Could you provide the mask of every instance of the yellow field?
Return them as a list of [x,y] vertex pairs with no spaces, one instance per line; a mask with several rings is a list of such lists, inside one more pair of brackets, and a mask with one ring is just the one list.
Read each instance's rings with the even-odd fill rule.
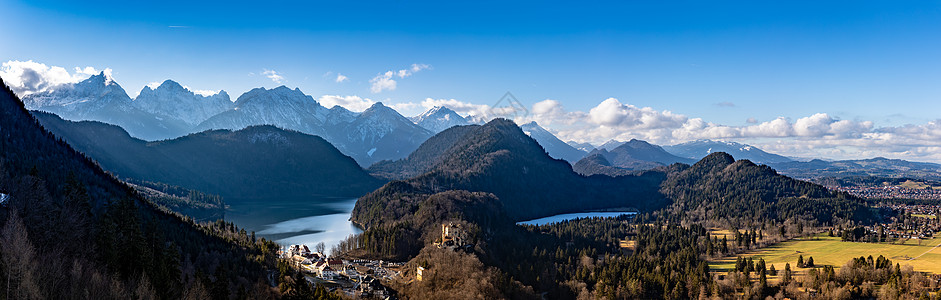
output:
[[902,183],[898,185],[898,186],[911,189],[929,189],[933,187],[923,182],[909,180],[907,181]]
[[720,239],[724,236],[725,236],[730,240],[734,240],[734,234],[729,230],[724,229],[711,228],[709,231],[710,236],[715,236],[719,238]]
[[930,188],[930,185],[927,184],[923,182],[909,180],[907,181],[902,183],[898,185],[898,186],[911,189],[923,189]]
[[[915,271],[920,271],[941,274],[941,241],[941,237],[922,241],[922,245],[918,245],[918,240],[910,240],[900,245],[886,244],[841,242],[839,237],[828,237],[825,233],[812,238],[788,241],[740,255],[746,257],[763,258],[769,265],[773,265],[781,273],[784,269],[785,263],[790,263],[792,270],[797,271],[797,276],[807,269],[796,268],[796,262],[799,255],[803,255],[805,262],[809,257],[813,257],[816,266],[829,265],[839,268],[854,257],[867,256],[871,255],[875,258],[882,255],[901,265],[912,265]],[[710,267],[713,271],[726,272],[734,268],[736,257],[729,257],[710,262]]]
[[933,219],[938,217],[936,215],[918,214],[912,214],[913,217],[926,218]]
[[[729,230],[725,229],[713,228],[708,229],[710,237],[717,237],[721,241],[722,237],[726,237],[731,245],[735,243],[735,234]],[[760,242],[769,240],[766,234],[763,239],[759,239],[756,241]],[[740,230],[741,233],[746,233],[748,230]],[[767,234],[767,232],[764,233]]]

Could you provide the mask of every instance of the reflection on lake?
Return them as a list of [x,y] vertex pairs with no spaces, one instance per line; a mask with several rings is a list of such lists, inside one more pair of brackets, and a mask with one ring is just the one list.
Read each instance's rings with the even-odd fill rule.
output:
[[324,242],[328,249],[349,235],[362,232],[348,220],[357,199],[325,197],[298,199],[278,199],[276,204],[272,201],[239,201],[229,204],[229,208],[226,213],[226,219],[247,230],[256,232],[256,235],[270,239],[284,246],[295,244],[304,244],[313,249],[317,243]]
[[602,218],[616,217],[624,215],[633,215],[637,212],[628,212],[596,212],[576,213],[562,214],[526,221],[518,222],[517,225],[534,225],[538,226],[553,223],[581,218],[603,217]]

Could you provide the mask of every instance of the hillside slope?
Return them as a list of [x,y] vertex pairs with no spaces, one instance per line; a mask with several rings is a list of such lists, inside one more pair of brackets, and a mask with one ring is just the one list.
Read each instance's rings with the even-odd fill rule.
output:
[[428,171],[440,162],[441,156],[451,147],[458,142],[468,133],[480,126],[478,125],[466,125],[464,126],[454,126],[444,130],[423,142],[419,147],[405,158],[393,161],[387,160],[381,161],[374,164],[368,168],[368,172],[378,177],[393,179],[404,179],[416,176],[424,173]]
[[690,212],[697,210],[704,212],[709,218],[716,219],[738,218],[746,220],[776,219],[783,220],[793,217],[811,217],[821,222],[829,222],[835,218],[852,219],[858,221],[868,221],[874,217],[863,201],[847,194],[832,192],[819,185],[794,179],[781,175],[767,165],[757,165],[747,160],[735,161],[731,155],[721,152],[708,155],[691,166],[672,171],[661,187],[661,192],[673,201],[672,207],[677,211]]
[[[201,227],[159,210],[140,196],[132,189],[100,169],[97,164],[42,127],[8,87],[4,85],[0,93],[0,193],[9,194],[9,199],[0,206],[0,224],[4,224],[0,240],[0,251],[4,263],[0,267],[0,280],[9,284],[4,292],[14,299],[93,298],[97,299],[156,298],[174,299],[197,290],[205,297],[229,298],[241,289],[262,298],[272,296],[265,279],[267,263],[273,253],[265,251],[267,242],[250,240],[244,235],[239,236],[234,227]],[[211,278],[195,278],[194,273],[218,275]],[[227,232],[227,239],[218,238],[215,232]],[[205,286],[210,284],[221,287],[207,292]]]
[[131,137],[119,127],[92,121],[75,122],[63,120],[52,114],[38,112],[34,113],[43,125],[73,146],[96,160],[106,169],[121,177],[160,182],[220,195],[229,200],[240,199],[311,196],[316,195],[359,196],[380,186],[382,182],[370,176],[349,157],[344,155],[322,138],[269,126],[253,126],[238,131],[218,130],[201,132],[170,140],[147,142]]
[[634,207],[640,209],[653,209],[664,204],[657,191],[657,186],[664,178],[664,173],[650,172],[640,176],[625,176],[614,178],[606,176],[585,177],[575,173],[567,162],[549,157],[541,146],[509,120],[497,119],[484,125],[475,127],[444,152],[428,172],[404,181],[394,181],[359,199],[353,212],[353,220],[368,228],[379,223],[394,223],[397,218],[417,207],[411,206],[431,194],[451,190],[461,190],[492,193],[498,198],[510,218],[519,221],[563,213],[614,207]]

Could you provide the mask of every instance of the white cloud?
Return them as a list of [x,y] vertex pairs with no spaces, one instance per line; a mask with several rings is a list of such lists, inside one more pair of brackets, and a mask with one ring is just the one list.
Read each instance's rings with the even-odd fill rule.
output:
[[99,74],[103,72],[107,78],[111,78],[112,71],[109,67],[103,70],[98,70],[92,67],[75,67],[71,73],[63,67],[55,66],[48,66],[44,64],[35,62],[31,60],[25,61],[11,60],[3,63],[0,67],[0,76],[3,80],[14,92],[20,96],[25,96],[33,93],[42,92],[59,85],[79,82],[93,75]]
[[372,93],[379,93],[385,90],[395,90],[397,86],[397,82],[391,78],[396,74],[392,71],[388,71],[383,74],[379,75],[375,77],[370,80],[371,85],[370,89]]
[[431,67],[430,65],[424,64],[412,64],[411,67],[411,72],[413,73],[418,72],[422,70],[430,69]]
[[322,95],[318,100],[319,103],[325,107],[329,108],[338,105],[351,111],[360,112],[365,110],[377,102],[370,99],[357,96]]
[[[531,114],[516,121],[520,123],[534,121],[556,133],[560,139],[568,141],[600,143],[611,139],[624,140],[635,138],[663,145],[674,144],[698,139],[733,140],[752,144],[783,155],[843,159],[882,156],[916,160],[941,162],[941,132],[941,120],[925,124],[894,127],[875,128],[872,121],[841,120],[825,113],[819,113],[793,120],[782,116],[762,123],[750,117],[746,126],[731,126],[713,123],[664,110],[660,111],[649,107],[637,107],[609,97],[587,112],[568,111],[556,100],[544,100],[532,105]],[[476,105],[468,103],[450,103],[472,108]]]
[[629,104],[623,104],[618,100],[614,98],[609,98],[590,110],[589,114],[591,122],[597,125],[618,129],[625,130],[645,128],[677,128],[687,121],[687,116],[674,114],[669,111],[665,111],[659,112],[650,107],[638,108]]
[[338,73],[336,78],[335,81],[337,83],[341,83],[347,81],[348,81],[348,77],[344,75]]
[[372,93],[379,93],[385,90],[395,90],[397,87],[397,81],[392,78],[397,77],[403,79],[422,70],[430,69],[430,66],[425,64],[412,64],[410,68],[404,69],[387,71],[378,75],[370,80],[371,85],[370,89]]
[[274,82],[280,84],[285,80],[285,78],[277,72],[273,70],[263,69],[265,70],[261,73],[266,77],[270,79]]
[[521,116],[517,121],[519,123],[527,123],[532,120],[543,126],[551,126],[555,125],[562,126],[568,126],[573,125],[587,118],[587,113],[577,111],[573,112],[569,112],[565,110],[561,103],[555,100],[547,99],[534,104],[528,115]]

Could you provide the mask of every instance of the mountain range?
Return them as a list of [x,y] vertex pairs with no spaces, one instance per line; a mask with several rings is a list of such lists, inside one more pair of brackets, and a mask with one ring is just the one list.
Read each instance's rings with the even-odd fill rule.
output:
[[[0,206],[0,224],[4,224],[0,250],[3,254],[5,282],[12,282],[5,289],[9,299],[61,299],[78,298],[111,299],[143,298],[154,299],[181,299],[196,286],[207,299],[205,288],[185,273],[217,274],[213,282],[226,288],[211,292],[213,296],[224,298],[235,297],[228,287],[261,295],[273,294],[266,285],[255,290],[255,282],[264,282],[275,265],[266,262],[274,259],[275,244],[239,233],[237,227],[221,222],[219,227],[204,227],[158,208],[124,183],[102,170],[96,162],[74,149],[57,136],[45,130],[12,91],[0,81],[0,192],[8,196]],[[88,105],[76,103],[76,111]]]
[[762,164],[767,164],[787,162],[793,161],[793,159],[779,155],[766,152],[754,146],[734,142],[730,142],[706,140],[698,140],[670,146],[663,146],[664,150],[678,156],[695,160],[698,160],[712,153],[719,152],[724,152],[740,159],[747,159],[755,163]]
[[344,155],[323,138],[267,125],[250,126],[236,131],[224,130],[205,131],[169,140],[149,142],[132,137],[120,127],[95,121],[66,121],[50,113],[37,112],[33,113],[44,127],[96,161],[105,169],[120,177],[164,183],[224,196],[230,203],[236,199],[269,199],[283,197],[308,197],[316,195],[334,195],[357,196],[372,190],[381,185],[381,181],[370,176],[349,157]]
[[199,95],[189,90],[172,80],[166,80],[153,90],[146,85],[132,103],[137,108],[144,112],[150,113],[158,118],[191,127],[195,126],[212,116],[233,108],[233,104],[225,90],[210,96]]
[[817,159],[806,162],[795,161],[775,163],[770,165],[780,172],[791,177],[806,179],[815,179],[827,177],[840,178],[866,176],[893,178],[910,178],[937,181],[941,180],[941,164],[921,162],[913,162],[897,159],[891,159],[880,157],[870,159],[829,161]]
[[51,112],[69,120],[95,120],[117,125],[133,133],[138,137],[150,140],[158,140],[178,136],[185,133],[188,129],[185,123],[175,122],[171,119],[163,119],[156,114],[146,112],[137,107],[121,86],[102,72],[78,83],[61,85],[53,89],[39,93],[30,94],[22,99],[27,109]]
[[[237,130],[254,125],[271,125],[322,137],[364,168],[384,160],[393,161],[404,159],[430,137],[451,127],[476,123],[446,107],[434,107],[414,118],[407,118],[381,103],[377,103],[361,113],[353,112],[339,106],[327,108],[299,90],[281,86],[273,89],[257,88],[245,93],[232,103],[224,90],[209,96],[200,95],[169,79],[154,88],[144,87],[136,98],[132,99],[118,83],[102,72],[80,82],[61,85],[50,90],[25,96],[22,101],[28,109],[54,113],[67,120],[93,120],[118,125],[134,137],[149,141],[169,139],[211,129]],[[940,177],[941,172],[929,165],[908,166],[910,162],[898,160],[884,160],[883,165],[858,161],[834,162],[814,161],[801,163],[784,156],[766,152],[753,146],[734,142],[700,140],[669,146],[662,146],[662,150],[684,159],[686,163],[697,160],[711,153],[723,152],[761,164],[775,165],[785,173],[804,178],[824,170],[833,176],[872,174],[883,176],[898,176],[895,172],[906,172],[905,176],[928,179]],[[641,159],[634,154],[630,164],[609,153],[628,142],[611,140],[597,147],[587,143],[563,142],[535,122],[521,125],[525,132],[537,141],[551,157],[565,160],[574,165],[591,151],[599,151],[604,160],[593,157],[578,170],[600,169],[605,159],[611,167],[630,170],[645,169],[667,164],[663,161]]]
[[618,176],[626,174],[632,174],[631,171],[648,170],[677,163],[693,164],[695,160],[676,156],[665,151],[662,147],[654,145],[642,140],[633,139],[627,142],[619,143],[621,145],[609,150],[601,147],[594,150],[585,158],[577,162],[574,166],[575,171],[583,175],[605,174],[611,176]]
[[224,129],[237,130],[253,125],[271,125],[323,137],[364,167],[385,159],[404,158],[433,133],[409,120],[394,110],[378,102],[362,113],[356,113],[339,106],[327,109],[298,89],[290,89],[283,86],[272,89],[257,88],[242,94],[233,104],[225,90],[211,96],[200,96],[171,80],[165,81],[155,89],[146,86],[134,100],[111,78],[102,73],[77,83],[62,85],[49,91],[27,95],[22,99],[28,109],[54,113],[68,120],[93,120],[121,126],[135,137],[150,141],[174,138],[210,129]]

